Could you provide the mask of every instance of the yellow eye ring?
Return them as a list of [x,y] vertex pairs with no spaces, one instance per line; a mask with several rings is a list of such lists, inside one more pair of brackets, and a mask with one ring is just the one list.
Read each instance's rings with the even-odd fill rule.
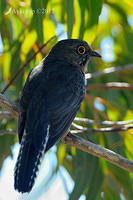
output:
[[77,50],[80,55],[83,55],[86,51],[85,47],[83,46],[79,46]]

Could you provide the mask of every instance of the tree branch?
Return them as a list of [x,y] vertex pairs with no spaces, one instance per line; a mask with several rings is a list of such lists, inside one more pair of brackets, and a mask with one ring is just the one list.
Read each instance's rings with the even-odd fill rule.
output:
[[0,120],[7,118],[8,118],[12,117],[11,113],[7,111],[3,110],[1,111],[0,112]]
[[[102,147],[101,146],[85,140],[75,135],[73,135],[69,133],[65,138],[65,143],[68,144],[69,144],[81,150],[89,153],[100,158],[102,158],[114,164],[119,167],[124,169],[130,172],[133,172],[133,162],[127,159],[112,151]],[[19,111],[19,107],[14,102],[10,101],[4,96],[1,93],[0,95],[0,106],[1,106],[13,115],[15,119],[18,119]],[[8,129],[10,130],[2,130],[0,134],[0,135],[5,134],[14,134],[17,132],[13,130]]]
[[86,90],[94,90],[109,89],[120,89],[129,90],[133,90],[133,85],[127,84],[129,83],[114,82],[109,82],[111,83],[97,84],[90,84],[86,86]]
[[92,73],[88,73],[85,75],[86,79],[91,79],[103,76],[104,75],[105,75],[118,72],[126,71],[127,72],[129,70],[133,70],[133,64],[127,64],[129,65],[115,67],[107,68],[102,71],[93,73],[91,74]]
[[0,130],[0,136],[7,134],[14,135],[16,134],[16,130],[8,129],[4,130]]
[[130,172],[133,172],[133,161],[131,161],[112,151],[102,147],[101,146],[90,142],[85,140],[82,138],[81,137],[70,134],[68,134],[68,135],[65,139],[65,143],[73,146],[81,150],[91,154],[100,158],[102,158],[110,162],[111,163],[115,164],[117,166]]
[[133,123],[133,120],[123,121],[107,121],[97,122],[91,119],[85,118],[79,118],[77,117],[73,120],[76,122],[81,122],[87,124],[94,124],[99,126],[100,124],[100,126],[109,125],[124,125],[128,124]]
[[0,106],[2,107],[9,112],[14,116],[14,118],[18,119],[19,111],[19,107],[13,102],[7,99],[4,95],[0,94]]
[[127,125],[115,127],[100,128],[95,129],[93,128],[87,128],[74,124],[73,123],[74,128],[79,129],[77,130],[70,131],[74,134],[76,134],[80,133],[85,134],[99,132],[118,132],[125,131],[131,129],[133,129],[133,125]]

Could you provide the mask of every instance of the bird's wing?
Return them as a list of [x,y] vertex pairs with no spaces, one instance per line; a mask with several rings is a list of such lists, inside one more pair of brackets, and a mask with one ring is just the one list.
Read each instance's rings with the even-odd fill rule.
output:
[[85,94],[84,79],[80,72],[80,71],[75,70],[77,71],[72,71],[72,73],[70,74],[65,74],[64,78],[63,75],[59,78],[58,76],[58,80],[60,80],[60,84],[56,85],[56,87],[51,90],[47,96],[47,109],[49,110],[50,118],[50,134],[48,142],[46,147],[46,151],[58,141],[60,140],[60,139],[65,133],[69,128],[77,113],[80,107],[80,106]]
[[[24,87],[23,90],[20,101],[20,113],[18,123],[18,131],[19,143],[21,143],[21,141],[24,131],[25,124],[26,120],[27,110],[31,101],[32,101],[32,98],[38,89],[39,85],[40,86],[42,79],[43,62],[41,62],[40,65],[32,69],[30,73],[29,74]],[[46,76],[43,80],[43,82],[45,81],[46,83],[47,79]],[[45,83],[44,86],[45,88]]]
[[43,154],[44,154],[46,146],[49,136],[49,123],[50,123],[49,119],[49,115],[45,105],[45,100],[42,95],[43,94],[38,94],[33,96],[26,113],[26,119],[25,123],[23,136],[21,141],[21,145],[15,169],[15,189],[19,191],[20,192],[29,192],[33,186],[41,159]]

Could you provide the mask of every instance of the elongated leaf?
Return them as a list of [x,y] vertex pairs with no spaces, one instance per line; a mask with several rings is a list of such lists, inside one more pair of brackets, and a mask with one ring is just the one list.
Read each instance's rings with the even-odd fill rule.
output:
[[68,38],[71,38],[73,28],[74,20],[74,9],[73,0],[67,0],[67,32]]
[[78,151],[77,152],[75,159],[74,169],[75,173],[75,184],[74,189],[70,197],[70,200],[77,199],[84,193],[86,194],[86,191],[88,191],[87,194],[87,198],[88,196],[90,200],[92,199],[96,199],[97,196],[101,187],[103,179],[103,174],[101,169],[100,164],[98,161],[98,159],[85,153]]
[[100,15],[102,7],[102,0],[89,0],[89,15],[90,17],[89,26],[94,26],[92,25],[98,24],[99,15]]
[[82,152],[78,150],[76,156],[74,160],[74,168],[73,170],[74,174],[74,178],[75,184],[74,189],[70,196],[70,200],[77,199],[81,196],[82,193],[83,195],[84,190],[87,186],[88,181],[89,177],[89,171],[90,163],[89,156],[85,153]]
[[133,181],[130,179],[129,174],[129,173],[124,170],[121,169],[112,165],[108,165],[110,166],[109,172],[110,170],[112,174],[113,172],[113,179],[116,185],[117,183],[119,187],[122,188],[123,188],[123,192],[128,196],[130,197],[132,195],[133,189]]
[[31,1],[31,5],[33,10],[33,14],[32,25],[37,32],[38,37],[38,41],[41,45],[43,42],[43,15],[44,15],[43,11],[42,0],[37,0],[39,1],[33,0]]
[[91,176],[88,186],[89,186],[88,189],[87,196],[86,194],[87,199],[92,200],[93,200],[97,199],[97,195],[98,196],[101,189],[104,178],[104,177],[101,166],[100,167],[100,163],[98,159],[94,157],[92,161],[93,165],[90,172]]
[[12,156],[11,149],[11,147],[14,143],[14,137],[12,136],[11,138],[10,135],[3,135],[5,136],[1,136],[0,145],[0,169],[1,169],[4,159],[8,158],[6,157],[8,156]]
[[[21,44],[22,43],[18,42],[16,47],[18,48],[15,48],[12,54],[13,55],[12,58],[10,68],[10,79],[14,77],[16,73],[20,68],[21,64],[20,63],[20,58]],[[14,87],[15,85],[15,90],[20,91],[21,87],[22,87],[23,73],[19,76],[18,80],[17,78],[13,84]]]
[[26,36],[23,42],[21,49],[21,60],[24,61],[25,61],[26,56],[32,48],[35,42],[36,42],[37,36],[36,32],[34,30],[30,32],[26,35]]
[[6,1],[0,0],[0,22],[2,18],[2,17],[5,13],[4,14],[6,7]]
[[117,199],[117,200],[121,200],[120,196],[120,192],[119,194],[118,190],[116,191],[110,187],[107,186],[109,185],[105,185],[105,187],[103,191],[101,196],[102,196],[104,197],[100,199],[114,200]]
[[86,4],[88,4],[88,1],[82,0],[84,1],[80,0],[79,1],[80,8],[81,14],[81,19],[82,19],[80,24],[79,37],[81,39],[83,39],[83,37],[85,29],[85,14]]

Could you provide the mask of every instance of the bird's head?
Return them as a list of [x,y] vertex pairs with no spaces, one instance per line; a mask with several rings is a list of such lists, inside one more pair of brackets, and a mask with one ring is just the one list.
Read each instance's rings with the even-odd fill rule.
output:
[[87,68],[87,65],[89,61],[92,56],[97,57],[101,57],[101,55],[97,52],[92,50],[92,49],[88,44],[87,42],[77,39],[65,39],[67,40],[62,40],[57,43],[52,49],[49,54],[49,56],[54,56],[54,58],[60,59],[64,61],[76,64],[83,72],[84,74]]

